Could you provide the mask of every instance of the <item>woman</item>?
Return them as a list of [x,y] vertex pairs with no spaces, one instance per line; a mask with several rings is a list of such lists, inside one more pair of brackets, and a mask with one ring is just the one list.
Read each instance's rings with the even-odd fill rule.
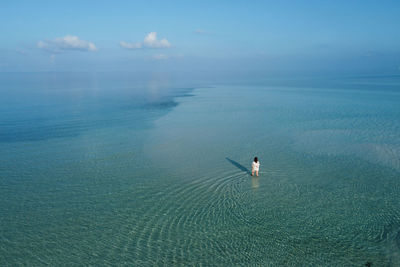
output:
[[260,176],[258,175],[259,171],[260,162],[259,162],[257,157],[255,157],[253,162],[252,165],[252,172],[251,174],[253,177],[254,173],[255,172],[256,172],[256,176]]

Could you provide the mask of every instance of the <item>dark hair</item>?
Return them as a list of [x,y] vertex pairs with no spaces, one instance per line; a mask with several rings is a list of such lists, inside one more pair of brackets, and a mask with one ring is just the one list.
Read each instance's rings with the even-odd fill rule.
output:
[[257,163],[258,162],[258,158],[256,156],[254,159],[255,160],[253,161]]

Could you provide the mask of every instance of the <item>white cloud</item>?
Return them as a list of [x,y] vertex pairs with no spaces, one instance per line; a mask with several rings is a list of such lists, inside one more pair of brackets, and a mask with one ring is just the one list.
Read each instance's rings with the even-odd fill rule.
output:
[[128,49],[138,49],[142,48],[142,44],[140,43],[129,43],[122,41],[120,43],[121,48],[122,47]]
[[67,36],[56,38],[52,40],[42,41],[37,42],[37,47],[44,50],[54,53],[60,52],[68,50],[91,51],[96,51],[97,47],[91,42],[79,39],[79,37],[70,35],[67,35]]
[[205,30],[201,29],[196,29],[194,32],[194,33],[199,34],[206,34],[207,32]]
[[120,42],[120,46],[123,48],[127,49],[131,49],[152,48],[169,48],[171,45],[168,40],[164,38],[160,40],[157,39],[157,33],[155,32],[150,32],[150,33],[146,35],[143,42],[138,42],[130,43],[122,41]]
[[24,50],[20,49],[16,49],[16,53],[23,55],[26,55],[28,53]]
[[166,39],[157,40],[157,33],[155,32],[151,32],[146,36],[144,40],[144,44],[149,47],[156,48],[166,48],[170,47],[170,44],[168,40]]
[[40,48],[44,49],[48,48],[49,45],[46,43],[42,41],[39,41],[37,44],[38,48]]
[[157,54],[153,56],[153,59],[160,60],[164,60],[169,58],[167,55],[163,54]]
[[152,56],[152,59],[157,60],[178,60],[183,58],[185,56],[182,54],[167,55],[165,54],[156,54]]

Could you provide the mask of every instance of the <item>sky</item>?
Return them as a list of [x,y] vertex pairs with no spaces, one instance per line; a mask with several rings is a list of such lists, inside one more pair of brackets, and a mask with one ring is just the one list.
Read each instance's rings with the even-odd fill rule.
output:
[[73,1],[37,1],[1,0],[0,5],[0,72],[61,71],[124,71],[137,70],[200,71],[256,71],[275,73],[323,73],[336,72],[400,74],[400,1],[330,1],[326,0],[312,1],[206,1],[117,1]]

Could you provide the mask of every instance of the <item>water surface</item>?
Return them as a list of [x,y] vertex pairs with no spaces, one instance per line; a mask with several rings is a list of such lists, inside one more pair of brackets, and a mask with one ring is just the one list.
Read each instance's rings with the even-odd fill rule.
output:
[[[59,265],[64,263],[83,265],[200,265],[308,265],[361,266],[369,262],[377,266],[397,266],[400,262],[400,211],[399,207],[400,159],[400,78],[396,76],[381,77],[277,78],[244,79],[238,82],[180,79],[162,75],[96,74],[48,74],[1,75],[2,98],[0,108],[0,264],[5,265]],[[249,170],[253,156],[258,156],[261,162],[260,177],[250,177]]]

